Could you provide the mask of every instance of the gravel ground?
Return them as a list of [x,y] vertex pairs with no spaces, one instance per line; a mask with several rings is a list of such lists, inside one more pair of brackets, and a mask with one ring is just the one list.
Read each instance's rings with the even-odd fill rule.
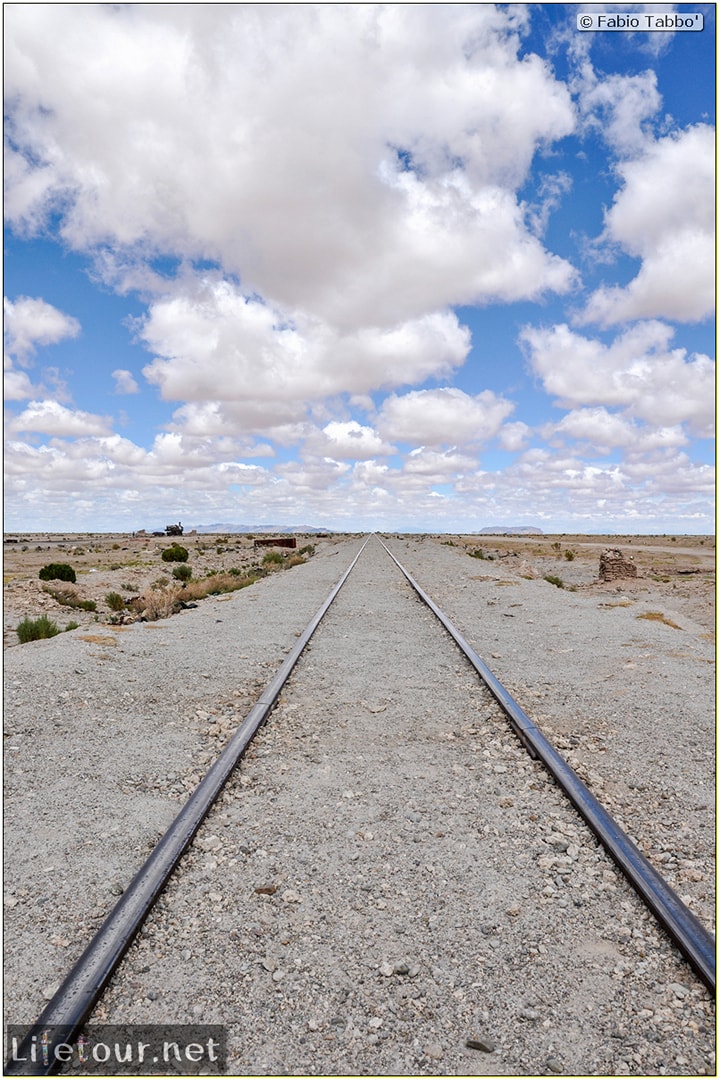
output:
[[[475,674],[373,539],[306,651],[271,718],[236,773],[92,1019],[99,1023],[226,1023],[230,1036],[230,1074],[485,1075],[576,1074],[697,1075],[714,1072],[714,1023],[711,998],[536,763],[527,758]],[[10,650],[6,658],[6,1020],[32,1021],[123,886],[361,545],[325,543],[307,564],[163,622],[92,635],[78,631]],[[390,540],[390,546],[708,926],[714,912],[714,652],[703,625],[681,610],[663,612],[678,628],[636,616],[656,609],[653,585],[599,587],[580,581],[574,593],[467,556],[465,550],[428,540]]]

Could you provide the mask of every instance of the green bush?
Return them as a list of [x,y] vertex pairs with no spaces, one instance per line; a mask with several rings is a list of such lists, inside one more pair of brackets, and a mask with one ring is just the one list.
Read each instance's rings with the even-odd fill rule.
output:
[[192,571],[189,565],[184,564],[175,567],[173,570],[173,577],[183,582],[189,581],[192,576]]
[[173,543],[170,548],[163,550],[161,556],[164,562],[187,562],[189,555],[188,550],[183,546],[176,543]]
[[44,566],[39,572],[39,580],[59,580],[68,581],[72,583],[76,582],[76,573],[70,565],[62,563],[55,563]]
[[315,551],[315,546],[312,544],[307,544],[300,548],[298,554],[303,555],[312,556]]
[[281,565],[283,562],[283,555],[278,551],[268,551],[264,556],[262,561],[264,565]]
[[575,558],[575,553],[571,550],[569,549],[565,551],[565,559],[568,561],[573,561]]
[[555,575],[548,574],[544,576],[544,580],[545,580],[559,588],[563,589],[565,587],[563,582],[561,578]]
[[112,612],[119,612],[125,610],[125,601],[121,595],[116,592],[112,591],[105,595],[105,601]]
[[61,632],[55,623],[48,619],[47,615],[44,615],[35,620],[27,618],[23,619],[16,628],[16,632],[21,643],[26,643],[31,641],[50,638],[57,635]]

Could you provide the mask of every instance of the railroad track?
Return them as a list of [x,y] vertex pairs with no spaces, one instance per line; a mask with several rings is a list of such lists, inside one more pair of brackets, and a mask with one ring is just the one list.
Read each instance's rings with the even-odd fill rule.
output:
[[[714,993],[714,940],[608,814],[548,742],[525,712],[495,678],[484,663],[378,537],[365,542],[254,707],[136,876],[42,1014],[38,1017],[36,1028],[51,1028],[56,1042],[71,1042],[88,1019],[195,836],[221,794],[234,784],[237,788],[238,774],[236,767],[285,689],[286,683],[304,651],[303,666],[310,670],[315,688],[325,668],[313,671],[315,643],[308,649],[310,641],[327,613],[329,621],[336,620],[333,629],[325,632],[325,648],[332,653],[340,633],[381,633],[385,616],[382,603],[359,582],[359,602],[356,594],[353,608],[348,596],[348,610],[338,611],[350,585],[344,583],[361,575],[361,568],[366,564],[365,575],[377,589],[386,591],[384,599],[391,607],[401,601],[404,613],[393,617],[401,623],[401,636],[392,639],[392,646],[385,650],[380,643],[376,683],[366,669],[358,673],[352,648],[348,657],[340,665],[337,684],[355,708],[359,699],[364,720],[369,717],[370,729],[375,734],[384,728],[388,711],[398,712],[398,701],[393,708],[383,699],[384,678],[381,677],[381,658],[388,662],[392,670],[416,656],[417,642],[403,633],[406,620],[421,618],[424,649],[435,651],[432,642],[438,640],[435,618],[440,620],[482,680],[481,686],[464,661],[441,661],[441,670],[452,670],[453,678],[461,679],[467,699],[468,680],[472,681],[472,701],[463,705],[469,720],[464,727],[466,742],[470,737],[477,744],[473,748],[476,754],[482,752],[482,729],[487,720],[477,723],[478,712],[492,716],[497,744],[499,724],[509,721],[516,736],[533,758],[525,765],[518,765],[518,748],[501,741],[503,751],[525,777],[530,776],[537,783],[540,772],[544,768],[563,789],[615,864],[622,872],[702,981]],[[394,766],[397,769],[407,767],[403,765],[404,755],[397,750],[400,734],[419,739],[422,726],[413,712],[413,682],[403,687],[399,713],[411,711],[411,723],[401,724],[395,737]],[[260,736],[268,739],[271,727],[279,743],[277,758],[292,753],[299,738],[307,738],[293,733],[293,724],[281,715]],[[51,1070],[41,1061],[8,1062],[7,1074],[41,1075]],[[389,963],[387,959],[379,965],[382,979],[410,977],[415,980],[421,972],[411,974],[413,966],[401,962],[386,970]],[[361,847],[369,847],[373,842],[372,829],[346,830],[346,840],[359,838]],[[449,845],[442,829],[436,829],[432,845],[423,845],[423,859],[427,851],[440,852]],[[566,834],[555,832],[554,842],[560,852],[579,846],[566,842],[569,833],[572,840],[573,826],[566,826]],[[451,699],[451,709],[457,696],[454,690],[452,694],[445,685],[434,684],[433,701]],[[502,896],[502,887],[495,883],[501,895],[499,902],[506,905],[510,920],[518,919],[523,905],[510,903]],[[493,757],[493,779],[501,777],[504,789],[508,766]],[[492,939],[493,922],[480,920],[478,936]],[[346,769],[354,777],[363,776],[363,786],[369,786],[364,762],[359,771],[348,762]],[[286,910],[302,909],[302,898],[293,899],[294,890],[284,890],[291,894]],[[526,882],[516,891],[524,900],[530,900],[532,885]],[[415,817],[422,821],[423,810],[410,810],[406,816],[413,826]],[[434,1042],[419,1051],[432,1064]],[[427,780],[427,775],[417,768],[415,777],[411,768],[408,779]],[[501,721],[498,708],[488,713],[491,693],[502,711]],[[273,897],[277,888],[268,883],[267,890],[256,895]],[[499,796],[507,809],[514,804],[512,795]],[[367,611],[371,604],[375,618],[372,628],[367,623]],[[474,771],[476,767],[457,763],[453,769]],[[421,616],[416,596],[427,606],[428,612]],[[352,807],[357,796],[351,789],[346,803]],[[314,689],[313,700],[323,699],[323,692]],[[497,820],[497,810],[487,814],[487,821]],[[382,1022],[372,1029],[379,1041]],[[479,879],[479,890],[487,891],[487,882]],[[353,851],[348,865],[361,860]],[[375,802],[381,804],[380,791],[374,790]],[[248,795],[241,784],[236,796]],[[21,1046],[18,1058],[29,1058]],[[432,736],[437,741],[443,733],[436,730]],[[477,904],[480,911],[487,909],[484,901]],[[442,640],[446,658],[449,642]],[[271,968],[276,961],[264,959]],[[422,679],[419,689],[428,689]],[[180,887],[173,884],[168,890],[170,892]],[[587,841],[580,841],[580,847],[587,847]],[[494,866],[492,880],[498,876]],[[280,712],[288,705],[281,702]],[[533,949],[536,957],[544,954]],[[432,913],[425,916],[430,924]],[[330,699],[336,691],[328,690]],[[319,791],[327,792],[321,783]],[[410,795],[410,803],[418,801]],[[487,788],[481,798],[487,798]],[[527,815],[536,820],[538,815]],[[497,832],[491,824],[488,829]],[[287,731],[287,744],[283,743]],[[421,860],[411,860],[420,865]],[[448,816],[452,821],[452,809]]]

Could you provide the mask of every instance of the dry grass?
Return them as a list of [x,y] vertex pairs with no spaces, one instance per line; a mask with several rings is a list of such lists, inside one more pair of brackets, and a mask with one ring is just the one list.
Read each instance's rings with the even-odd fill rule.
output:
[[233,592],[253,584],[257,577],[251,575],[243,576],[227,573],[218,573],[197,581],[190,581],[183,585],[173,582],[161,587],[152,587],[131,602],[131,609],[140,614],[149,622],[169,617],[179,611],[184,603],[190,603],[206,598],[207,596]]
[[661,622],[672,628],[680,630],[682,629],[680,626],[664,616],[662,612],[647,612],[636,616],[635,618]]
[[209,595],[228,593],[247,587],[258,579],[252,575],[241,576],[228,573],[218,573],[201,580],[188,582],[180,591],[181,598],[186,601],[203,599]]
[[92,634],[88,634],[84,635],[79,635],[79,640],[95,644],[114,646],[117,646],[117,641],[112,637],[108,635]]
[[166,618],[179,611],[181,607],[180,594],[183,590],[180,585],[163,588],[150,588],[133,600],[130,604],[131,609],[141,614],[146,620],[151,621]]

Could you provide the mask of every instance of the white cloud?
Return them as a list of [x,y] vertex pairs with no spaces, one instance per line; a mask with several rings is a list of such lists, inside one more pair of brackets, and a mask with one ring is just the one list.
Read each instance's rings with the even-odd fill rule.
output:
[[249,299],[228,282],[203,281],[192,294],[167,297],[154,303],[138,332],[156,358],[142,370],[148,381],[159,386],[164,399],[191,402],[209,401],[223,430],[257,431],[303,420],[309,402],[341,393],[360,394],[386,386],[395,386],[449,373],[463,362],[470,348],[470,334],[453,313],[433,313],[388,329],[362,328],[353,333],[339,334],[323,323],[302,314],[285,315],[260,301]]
[[459,453],[454,449],[443,451],[434,450],[423,447],[419,447],[411,452],[405,459],[402,469],[403,476],[421,479],[426,484],[445,484],[477,469],[477,459],[467,454]]
[[[655,140],[661,95],[653,72],[599,77],[588,64],[570,86],[555,78],[549,64],[527,51],[533,9],[524,5],[15,5],[6,10],[6,208],[11,228],[26,236],[56,229],[67,248],[88,254],[101,282],[146,298],[148,314],[135,322],[136,339],[150,351],[143,374],[167,406],[143,446],[113,433],[110,419],[59,404],[64,392],[46,367],[37,387],[17,365],[30,364],[37,349],[79,333],[79,323],[38,299],[18,298],[6,311],[8,397],[31,404],[7,421],[9,502],[21,521],[59,520],[71,505],[92,530],[142,506],[170,520],[292,520],[357,527],[374,518],[388,526],[472,527],[502,520],[557,522],[563,504],[587,527],[608,527],[609,519],[657,523],[660,512],[706,521],[712,501],[711,470],[680,453],[690,434],[711,434],[714,396],[712,360],[673,347],[670,327],[646,320],[610,342],[560,326],[526,329],[524,340],[535,376],[568,412],[555,422],[514,420],[514,403],[492,392],[469,394],[448,385],[471,351],[470,331],[452,311],[453,304],[503,304],[567,293],[579,283],[573,267],[543,242],[550,216],[571,189],[572,150],[559,142],[582,127],[620,181],[599,244],[638,260],[634,280],[619,288],[617,274],[592,296],[581,318],[605,326],[646,318],[698,319],[711,309],[713,131],[704,125]],[[138,394],[134,363],[118,357],[107,363],[116,393]],[[491,440],[515,460],[484,472],[479,451]]]
[[595,452],[607,454],[618,448],[624,448],[634,454],[660,449],[675,448],[686,445],[689,440],[680,425],[655,428],[640,424],[619,413],[614,413],[602,407],[576,409],[566,414],[560,422],[544,426],[542,430],[543,437],[551,441],[557,436],[587,444]]
[[158,252],[217,260],[249,290],[288,310],[303,309],[347,332],[363,325],[395,325],[458,302],[516,299],[569,288],[574,274],[567,262],[549,254],[527,230],[515,195],[536,152],[573,131],[575,119],[569,92],[537,55],[517,56],[525,15],[484,5],[111,5],[16,5],[5,20],[9,154],[7,214],[15,227],[37,228],[51,210],[61,211],[63,237],[75,249],[102,253],[108,246],[135,258]]
[[658,426],[669,426],[687,422],[692,433],[705,437],[712,437],[714,427],[715,365],[709,357],[697,353],[688,358],[686,349],[669,349],[674,329],[656,320],[637,324],[617,337],[610,345],[579,335],[564,324],[548,328],[524,328],[520,339],[527,349],[530,365],[548,393],[556,395],[563,406],[602,405],[623,407],[628,415]]
[[504,450],[510,452],[516,452],[525,448],[530,437],[532,430],[524,421],[517,421],[512,423],[504,424],[500,429],[497,437],[500,447]]
[[594,322],[603,326],[656,316],[681,321],[700,321],[713,313],[715,298],[715,232],[714,209],[715,187],[715,132],[711,126],[699,124],[680,133],[649,143],[641,156],[617,166],[624,183],[605,218],[604,239],[620,246],[625,252],[642,260],[639,272],[627,286],[603,286],[592,295],[582,316],[582,323]]
[[76,319],[62,312],[40,298],[32,298],[21,296],[14,301],[4,298],[4,322],[5,344],[7,352],[19,362],[27,362],[38,346],[45,346],[55,344],[68,337],[73,338],[79,335],[81,329],[80,324]]
[[588,62],[582,66],[580,79],[576,82],[584,124],[595,131],[622,157],[632,156],[646,148],[652,137],[647,122],[658,113],[662,102],[657,86],[657,76],[655,71],[649,70],[637,75],[610,75],[599,78]]
[[4,383],[4,400],[9,401],[18,401],[25,400],[35,397],[42,392],[42,388],[32,384],[26,372],[14,370],[11,358],[6,355],[5,360]]
[[314,439],[306,440],[306,449],[311,449],[318,453],[325,453],[330,457],[336,459],[367,460],[375,457],[393,454],[396,450],[392,445],[382,440],[374,429],[360,424],[356,420],[348,421],[330,421]]
[[116,383],[115,390],[115,394],[134,394],[139,393],[139,387],[131,372],[124,369],[117,369],[112,372],[112,376]]
[[91,435],[104,435],[110,432],[111,421],[110,417],[102,417],[79,410],[70,409],[52,400],[30,401],[24,411],[10,420],[9,430],[13,432],[37,432],[47,435],[76,438]]
[[495,436],[504,421],[514,408],[513,404],[489,391],[471,396],[456,388],[446,387],[432,390],[413,391],[401,396],[392,394],[384,401],[377,418],[377,428],[381,435],[417,446],[421,444],[434,447],[485,442]]

